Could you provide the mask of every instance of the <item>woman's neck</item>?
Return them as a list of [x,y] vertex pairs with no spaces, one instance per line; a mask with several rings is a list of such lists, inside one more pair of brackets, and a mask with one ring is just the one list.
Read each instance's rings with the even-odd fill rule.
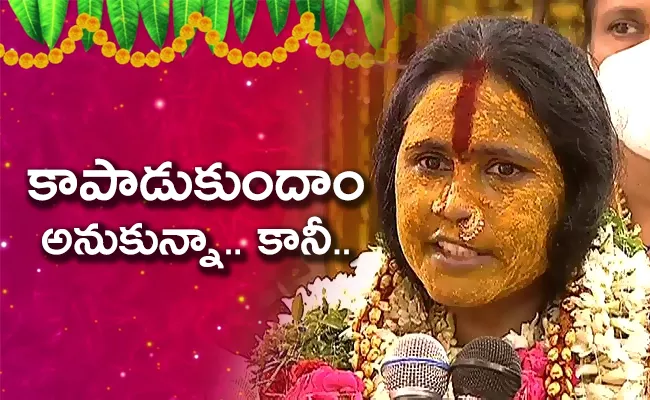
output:
[[627,205],[632,215],[633,222],[641,227],[641,237],[645,244],[650,244],[650,192],[648,189],[648,181],[650,178],[650,160],[644,158],[624,147],[623,149],[625,164],[625,169],[622,178],[621,185],[627,201]]
[[456,330],[455,337],[459,346],[463,346],[474,339],[483,336],[502,337],[506,335],[512,330],[516,332],[520,331],[522,324],[532,321],[543,307],[544,302],[543,289],[538,282],[506,298],[479,307],[449,307],[448,309],[454,317]]

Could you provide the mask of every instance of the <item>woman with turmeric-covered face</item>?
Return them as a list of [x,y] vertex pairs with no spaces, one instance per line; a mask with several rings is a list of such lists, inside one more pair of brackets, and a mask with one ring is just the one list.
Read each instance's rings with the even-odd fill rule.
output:
[[418,284],[425,297],[448,308],[455,318],[456,338],[461,345],[479,336],[502,336],[528,322],[565,291],[570,279],[575,276],[596,234],[599,218],[607,207],[615,173],[616,140],[599,87],[589,67],[586,55],[549,29],[522,22],[485,19],[461,24],[442,34],[412,60],[395,89],[382,126],[376,158],[376,181],[386,239],[395,259]]

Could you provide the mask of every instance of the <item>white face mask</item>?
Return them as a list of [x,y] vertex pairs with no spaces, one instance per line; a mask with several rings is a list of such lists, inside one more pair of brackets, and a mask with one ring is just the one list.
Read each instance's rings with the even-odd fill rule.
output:
[[598,67],[596,73],[606,99],[611,114],[612,122],[621,141],[632,151],[647,159],[650,159],[650,40],[646,40],[638,45],[607,57]]

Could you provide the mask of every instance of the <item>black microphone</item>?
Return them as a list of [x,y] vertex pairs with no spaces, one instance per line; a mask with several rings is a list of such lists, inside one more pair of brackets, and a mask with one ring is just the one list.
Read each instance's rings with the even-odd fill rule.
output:
[[450,368],[451,379],[455,398],[469,396],[486,400],[499,400],[512,399],[522,386],[521,369],[521,362],[517,353],[510,344],[501,339],[493,337],[480,337],[467,344],[459,353]]
[[382,363],[381,372],[391,400],[442,400],[448,390],[449,378],[448,374],[449,360],[446,352],[442,344],[430,335],[422,334],[407,334],[397,340],[397,342],[388,352]]

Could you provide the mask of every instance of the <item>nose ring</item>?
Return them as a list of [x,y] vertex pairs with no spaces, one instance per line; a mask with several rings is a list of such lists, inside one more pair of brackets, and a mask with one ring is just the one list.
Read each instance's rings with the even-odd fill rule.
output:
[[431,210],[434,214],[439,214],[445,209],[450,191],[450,187],[446,185],[442,192],[440,198],[439,198],[432,203]]
[[461,220],[459,223],[460,231],[460,236],[459,234],[461,240],[467,242],[477,237],[482,231],[485,225],[483,214],[480,209],[474,208],[469,218]]

